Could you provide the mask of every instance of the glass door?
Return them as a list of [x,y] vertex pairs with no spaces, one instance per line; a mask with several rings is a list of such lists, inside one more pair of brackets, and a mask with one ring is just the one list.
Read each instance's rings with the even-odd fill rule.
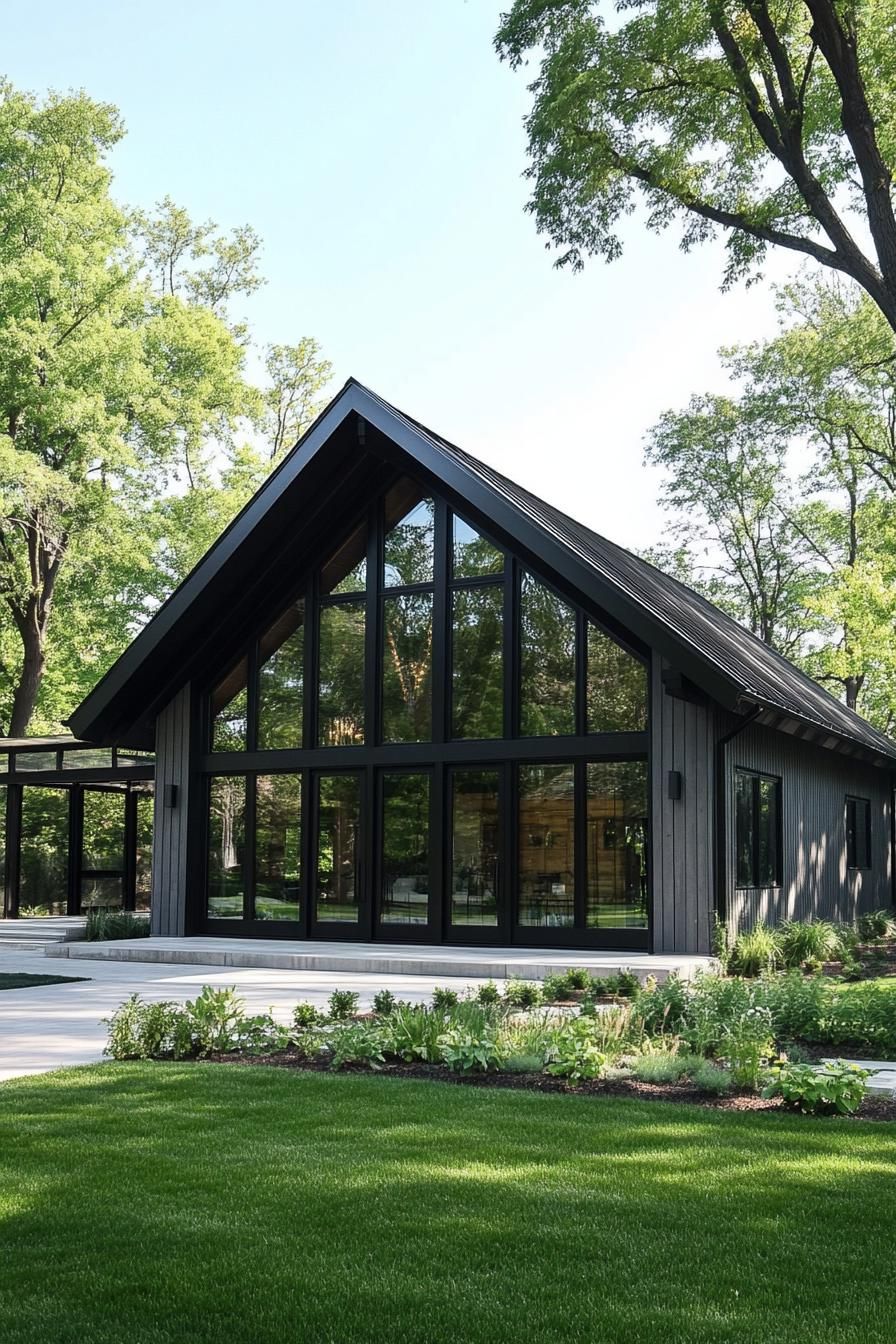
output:
[[313,779],[314,822],[312,855],[313,873],[311,888],[311,936],[323,938],[362,938],[369,935],[370,905],[362,890],[362,867],[361,820],[364,787],[361,772],[319,773]]
[[448,846],[448,869],[446,933],[450,940],[472,942],[495,942],[506,936],[506,922],[504,917],[503,840],[503,771],[498,767],[462,767],[450,770],[448,780],[450,831]]
[[428,771],[395,770],[382,772],[379,781],[379,815],[375,933],[378,938],[421,942],[432,936],[433,849],[431,843],[431,777]]
[[79,898],[81,914],[90,909],[105,909],[122,910],[124,903],[126,807],[126,793],[122,790],[106,790],[86,786],[82,791],[81,834],[81,859],[79,873]]

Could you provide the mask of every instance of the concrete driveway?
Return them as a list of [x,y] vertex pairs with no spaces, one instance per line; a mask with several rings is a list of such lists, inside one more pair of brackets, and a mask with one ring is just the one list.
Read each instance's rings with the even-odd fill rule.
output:
[[[436,983],[462,990],[464,984],[456,978],[351,973],[143,963],[55,960],[31,953],[0,949],[0,973],[67,974],[92,977],[79,982],[0,991],[0,1080],[101,1060],[107,1031],[101,1022],[134,992],[151,1001],[183,1001],[195,997],[204,984],[235,987],[252,1013],[271,1010],[278,1019],[289,1022],[296,1001],[307,1000],[322,1008],[335,988],[358,991],[361,1007],[368,1007],[376,991],[387,987],[397,996],[417,1003],[428,1000]],[[485,982],[471,979],[471,986]]]

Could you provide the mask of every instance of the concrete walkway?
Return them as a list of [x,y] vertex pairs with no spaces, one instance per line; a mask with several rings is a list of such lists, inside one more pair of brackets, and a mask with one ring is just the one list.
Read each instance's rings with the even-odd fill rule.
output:
[[[96,960],[84,961],[51,960],[43,955],[0,948],[0,973],[50,974],[92,977],[80,982],[0,991],[0,1080],[101,1060],[107,1031],[101,1022],[134,992],[151,1001],[171,1000],[182,1002],[195,996],[205,984],[236,987],[251,1013],[271,1010],[278,1019],[287,1022],[297,1001],[307,1000],[322,1008],[335,987],[359,993],[361,1007],[369,1007],[374,994],[383,987],[412,1002],[428,1001],[436,984],[462,988],[456,977],[371,974],[194,964],[184,965]],[[488,976],[469,979],[473,986],[484,983]]]

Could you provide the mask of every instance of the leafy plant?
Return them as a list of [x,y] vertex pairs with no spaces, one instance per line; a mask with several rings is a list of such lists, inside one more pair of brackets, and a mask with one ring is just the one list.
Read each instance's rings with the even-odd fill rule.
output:
[[777,938],[784,965],[790,968],[800,967],[808,962],[821,964],[834,958],[840,949],[840,939],[836,928],[832,923],[817,918],[803,921],[787,920],[779,928]]
[[786,1106],[808,1113],[831,1113],[850,1114],[860,1106],[867,1092],[867,1080],[871,1073],[857,1065],[839,1061],[819,1067],[808,1064],[786,1063],[773,1070],[773,1077],[762,1093],[765,1097],[781,1096]]
[[542,1000],[542,990],[540,985],[534,982],[513,978],[506,983],[504,997],[507,1004],[511,1007],[523,1009],[531,1009],[539,1006]]
[[634,998],[641,989],[641,983],[636,973],[630,970],[623,969],[615,978],[615,987],[613,991],[621,997]]
[[385,1061],[385,1053],[391,1042],[391,1038],[385,1034],[382,1027],[376,1024],[339,1020],[329,1034],[327,1044],[330,1055],[330,1068],[336,1072],[347,1064],[362,1063],[375,1070],[381,1069]]
[[567,1077],[574,1081],[600,1077],[611,1059],[594,1035],[594,1024],[597,1019],[593,1017],[576,1017],[561,1025],[554,1034],[547,1053],[546,1073],[556,1076]]
[[157,1058],[169,1056],[182,1058],[192,1052],[192,1035],[184,1010],[180,1005],[170,1002],[147,1003],[137,994],[132,994],[105,1023],[109,1029],[104,1052],[116,1060]]
[[396,997],[387,989],[382,989],[373,995],[372,1005],[374,1013],[379,1016],[388,1016],[393,1010],[397,1003]]
[[694,1056],[683,1055],[667,1051],[647,1051],[632,1057],[630,1064],[631,1072],[639,1081],[657,1084],[678,1082],[690,1072],[694,1065]]
[[444,1013],[458,1004],[459,1000],[459,994],[454,990],[446,987],[436,986],[432,995],[432,1006],[435,1011]]
[[732,945],[729,965],[732,972],[749,977],[755,977],[765,971],[777,969],[781,965],[782,957],[778,933],[760,921],[751,929],[739,933],[734,940]]
[[714,913],[711,940],[712,952],[720,967],[723,974],[728,971],[731,951],[731,941],[727,924],[719,918],[718,913]]
[[127,911],[114,911],[98,909],[90,909],[87,914],[84,936],[87,941],[100,941],[149,937],[150,933],[149,919]]
[[475,999],[479,1004],[487,1006],[495,1006],[500,1003],[501,997],[500,991],[493,980],[490,980],[476,989]]
[[389,1015],[389,1025],[392,1053],[409,1062],[417,1061],[436,1062],[439,1058],[438,1039],[445,1029],[445,1020],[443,1015],[424,1005],[400,1004]]
[[861,915],[857,921],[857,928],[860,938],[865,942],[873,942],[887,937],[891,934],[893,927],[893,915],[890,910],[883,908]]
[[459,1072],[486,1071],[499,1065],[501,1058],[496,1031],[492,1027],[479,1034],[460,1026],[455,1026],[442,1033],[438,1040],[439,1057],[448,1068]]
[[511,1054],[503,1057],[502,1067],[506,1072],[526,1074],[541,1073],[543,1066],[543,1058],[541,1054]]
[[272,1054],[286,1049],[290,1045],[291,1035],[290,1029],[277,1021],[268,1013],[242,1019],[239,1028],[237,1048],[250,1054]]
[[293,1023],[296,1031],[302,1031],[315,1026],[324,1020],[324,1016],[311,1002],[303,1001],[296,1005],[293,1012]]
[[244,1002],[233,987],[221,988],[205,985],[196,999],[186,1003],[185,1010],[195,1046],[199,1054],[221,1053],[233,1051],[239,1045],[241,1027],[244,1020]]
[[772,1034],[770,1012],[766,1008],[752,1007],[739,1018],[726,1025],[721,1045],[721,1049],[730,1066],[732,1079],[739,1086],[757,1090],[774,1052],[774,1040]]
[[640,989],[634,1000],[635,1009],[642,1019],[646,1033],[651,1036],[669,1033],[678,1034],[689,1019],[689,990],[677,975],[670,975],[665,981]]
[[729,1071],[707,1060],[700,1060],[693,1069],[691,1076],[691,1082],[699,1091],[715,1095],[723,1095],[731,1091],[733,1084],[733,1079]]
[[328,1002],[328,1015],[332,1021],[344,1021],[354,1016],[358,1010],[359,995],[355,992],[337,989],[330,996]]

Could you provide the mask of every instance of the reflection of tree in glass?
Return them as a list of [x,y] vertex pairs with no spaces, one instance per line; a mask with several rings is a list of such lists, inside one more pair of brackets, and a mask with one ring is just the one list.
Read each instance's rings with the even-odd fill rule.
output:
[[453,527],[453,576],[458,579],[500,574],[504,569],[504,555],[490,542],[461,519],[455,515]]
[[384,551],[384,585],[389,588],[432,582],[433,572],[434,506],[432,500],[422,500],[398,523],[386,533]]
[[298,918],[301,869],[301,777],[297,774],[258,775],[256,782],[255,885],[255,918]]
[[262,662],[259,670],[258,749],[285,749],[301,747],[302,741],[304,629],[303,618],[303,604],[299,603],[290,610],[295,614],[290,624],[298,623],[291,633],[286,634],[270,656],[265,659],[265,639],[261,647]]
[[64,790],[26,785],[22,792],[22,802],[19,897],[21,911],[56,915],[65,914],[67,907],[68,801],[68,793]]
[[365,611],[363,603],[351,602],[322,607],[320,615],[318,719],[318,737],[320,745],[330,746],[360,744],[364,738]]
[[503,736],[503,585],[455,590],[452,596],[452,735],[463,738],[497,738]]
[[647,679],[645,666],[596,626],[588,624],[587,681],[587,710],[588,732],[639,731],[647,728]]
[[244,658],[224,679],[214,690],[211,698],[214,717],[212,751],[241,751],[246,750],[248,702],[247,698],[248,660]]
[[385,741],[426,741],[431,737],[432,598],[431,593],[400,596],[386,599],[384,609],[383,694],[383,737]]
[[520,622],[521,706],[521,731],[524,736],[542,736],[572,734],[575,730],[575,618],[573,610],[549,589],[528,574],[524,574],[521,587]]
[[210,789],[209,864],[209,914],[218,917],[238,917],[242,914],[243,884],[242,862],[245,837],[245,809],[246,781],[244,777],[217,776],[212,778]]

